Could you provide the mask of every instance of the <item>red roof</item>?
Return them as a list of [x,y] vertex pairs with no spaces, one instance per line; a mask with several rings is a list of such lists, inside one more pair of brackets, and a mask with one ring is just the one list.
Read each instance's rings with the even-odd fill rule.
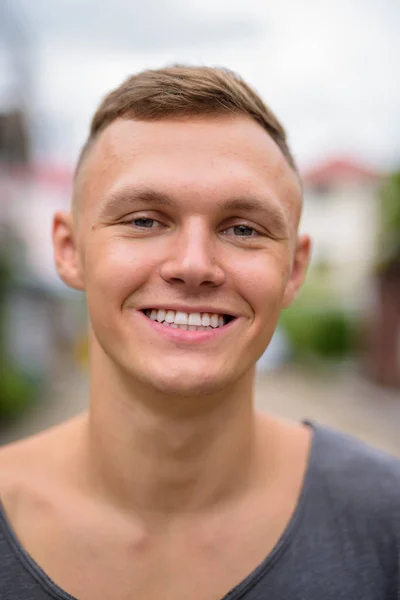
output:
[[[379,180],[383,174],[377,170],[350,159],[340,158],[325,161],[305,171],[302,175],[303,180],[306,185],[311,185],[324,184],[332,182],[348,182],[357,181],[374,183]],[[12,167],[0,164],[0,171],[6,172],[18,178],[28,178],[44,184],[60,188],[68,187],[72,185],[73,175],[73,171],[70,167],[55,165],[42,165],[38,164],[25,167],[17,166]]]
[[0,177],[2,173],[19,180],[31,181],[58,188],[64,188],[72,186],[73,176],[73,170],[67,167],[56,165],[46,165],[36,164],[24,166],[18,165],[8,165],[4,163],[0,163]]
[[332,182],[367,182],[372,183],[377,181],[382,177],[382,173],[372,167],[362,164],[350,159],[333,159],[325,161],[303,173],[303,180],[306,185],[311,185],[324,184]]

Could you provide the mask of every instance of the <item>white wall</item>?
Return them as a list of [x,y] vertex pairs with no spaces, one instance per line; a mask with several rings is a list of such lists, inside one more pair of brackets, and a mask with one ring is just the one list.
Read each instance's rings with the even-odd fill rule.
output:
[[310,234],[313,241],[313,250],[312,265],[324,260],[332,266],[335,285],[340,293],[350,297],[357,296],[369,286],[369,276],[374,263],[375,255],[375,243],[377,228],[377,190],[373,186],[357,183],[350,183],[331,185],[323,195],[310,188],[305,190],[304,210],[300,226],[301,230]]

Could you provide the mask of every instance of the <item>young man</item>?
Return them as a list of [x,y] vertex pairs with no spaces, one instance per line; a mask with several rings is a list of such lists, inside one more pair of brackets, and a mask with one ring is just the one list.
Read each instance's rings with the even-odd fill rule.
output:
[[253,403],[254,365],[269,343],[281,310],[292,302],[302,282],[309,258],[310,239],[297,233],[302,201],[301,183],[281,124],[243,80],[228,71],[210,68],[174,67],[136,74],[104,99],[93,120],[90,134],[78,165],[71,214],[56,214],[53,232],[56,266],[63,281],[87,295],[90,324],[90,408],[88,413],[39,435],[3,449],[0,458],[0,600],[31,599],[128,600],[312,599],[387,600],[399,597],[400,468],[397,462],[351,439],[314,424],[286,422],[254,412]]

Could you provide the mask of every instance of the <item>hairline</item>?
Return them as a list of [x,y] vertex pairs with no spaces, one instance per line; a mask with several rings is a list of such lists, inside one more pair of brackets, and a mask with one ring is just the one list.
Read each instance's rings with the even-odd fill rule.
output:
[[168,120],[181,121],[188,121],[196,119],[202,119],[207,120],[215,118],[246,117],[259,125],[275,144],[280,152],[287,165],[295,176],[300,189],[300,200],[302,205],[303,193],[303,182],[294,160],[292,164],[278,143],[264,125],[252,115],[245,110],[234,112],[220,111],[215,110],[215,112],[209,113],[194,113],[191,115],[175,113],[157,118],[146,119],[142,118],[138,119],[133,116],[126,115],[120,115],[109,121],[102,127],[98,128],[94,133],[89,134],[79,154],[73,177],[73,183],[72,206],[71,210],[76,220],[78,216],[77,206],[79,203],[77,196],[78,178],[93,148],[99,140],[103,132],[114,123],[119,120],[146,122],[160,122]]
[[193,119],[202,119],[207,120],[220,117],[230,117],[239,116],[247,117],[260,126],[264,131],[275,143],[289,167],[296,176],[302,192],[303,190],[303,182],[296,164],[293,157],[288,158],[272,134],[268,130],[263,123],[258,120],[252,115],[246,111],[229,112],[215,110],[213,113],[194,113],[191,115],[171,114],[157,118],[146,119],[142,118],[138,119],[133,116],[124,115],[120,115],[109,121],[105,125],[94,132],[89,134],[80,151],[74,171],[73,180],[74,186],[79,173],[85,161],[91,150],[103,132],[111,125],[118,120],[149,122],[154,122],[170,120],[181,121],[185,120],[189,121]]

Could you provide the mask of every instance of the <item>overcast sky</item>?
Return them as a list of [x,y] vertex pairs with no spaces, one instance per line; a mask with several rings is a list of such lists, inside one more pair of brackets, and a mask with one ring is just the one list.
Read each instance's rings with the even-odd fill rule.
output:
[[[28,75],[25,96],[31,104],[35,135],[36,159],[72,164],[86,135],[89,121],[101,97],[133,71],[174,62],[196,63],[226,66],[236,70],[254,85],[288,129],[290,141],[301,167],[330,156],[351,155],[385,168],[400,163],[400,34],[400,2],[396,0],[281,0],[163,0],[95,2],[91,0],[0,0],[7,14],[0,32],[0,104],[5,101],[11,78],[6,76],[4,47],[1,53],[1,40],[14,40],[14,59]],[[11,8],[15,25],[11,26]]]

